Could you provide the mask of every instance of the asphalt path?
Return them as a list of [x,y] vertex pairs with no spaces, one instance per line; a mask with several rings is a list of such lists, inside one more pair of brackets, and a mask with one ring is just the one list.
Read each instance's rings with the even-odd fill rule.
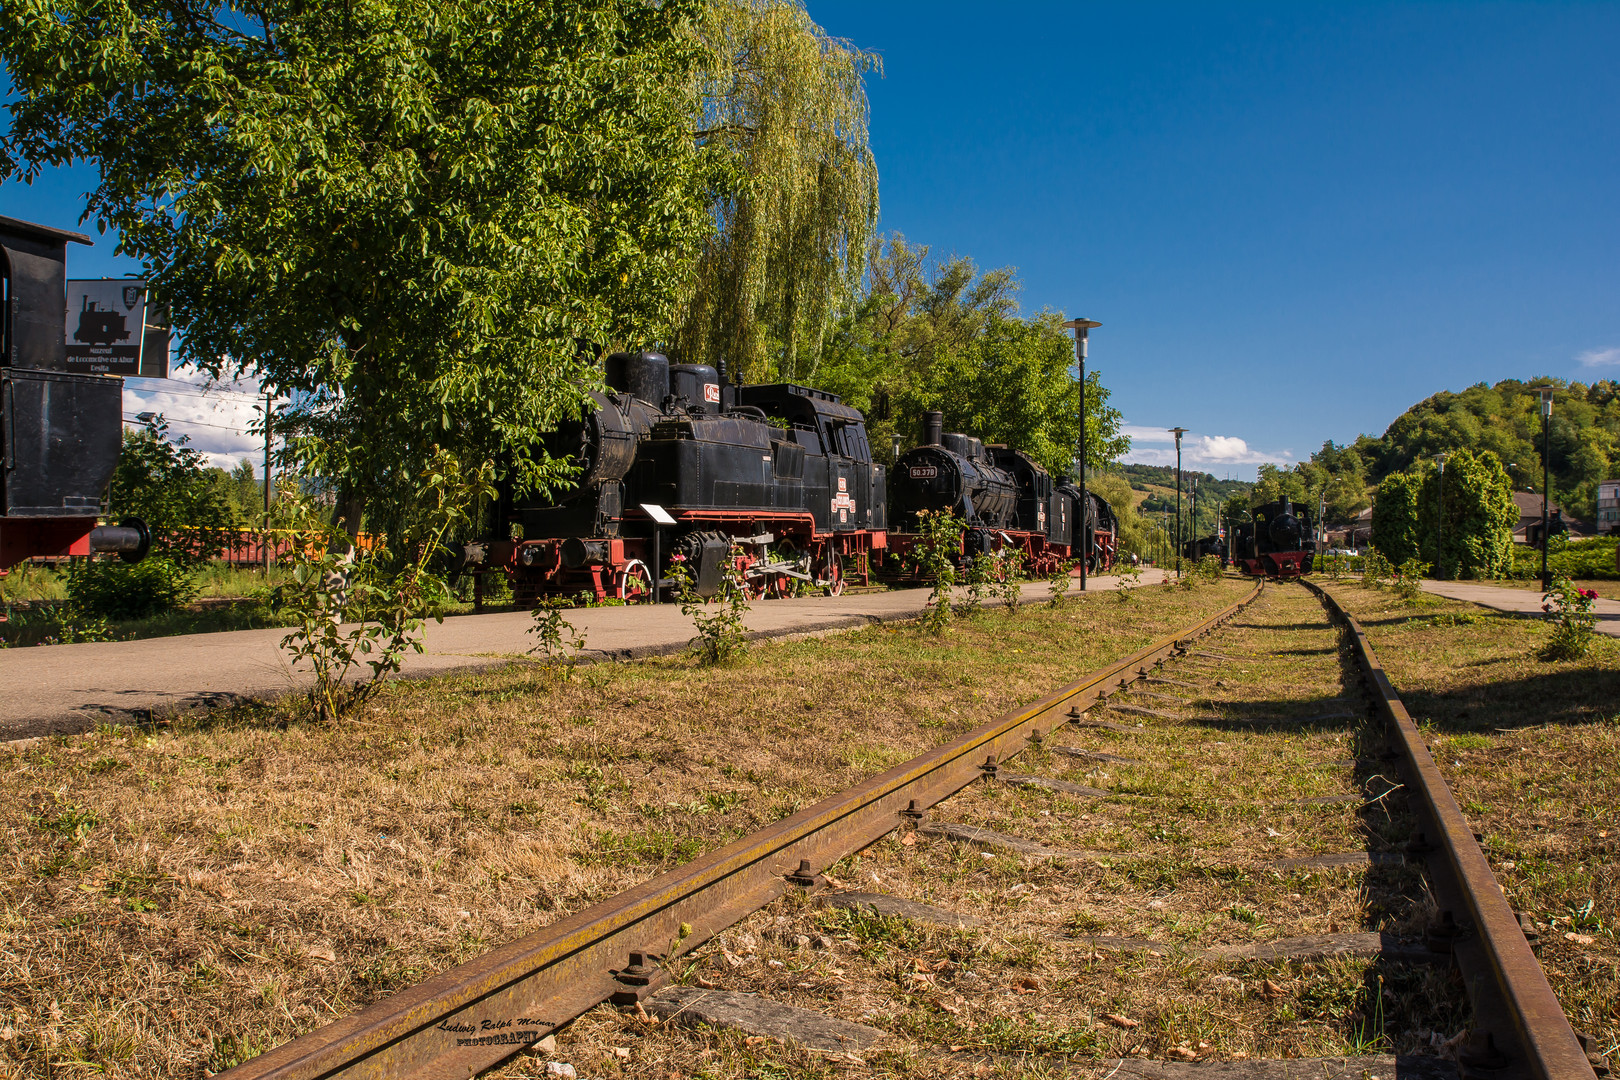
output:
[[[292,668],[279,645],[288,630],[276,628],[112,642],[81,643],[0,650],[0,741],[87,730],[98,723],[142,721],[248,699],[270,699],[303,689],[313,682],[307,667]],[[407,652],[401,676],[421,677],[523,662],[534,643],[530,612],[506,612],[452,617],[424,627],[424,653]],[[755,602],[744,623],[754,637],[773,637],[829,631],[918,616],[927,599],[927,589],[915,589],[867,594]],[[585,661],[624,659],[683,651],[694,641],[693,622],[674,605],[579,609],[567,613],[568,621],[585,634]],[[1050,594],[1046,582],[1025,584],[1023,602],[1046,600]],[[1092,577],[1090,587],[1097,592],[1115,588],[1117,577]],[[1162,570],[1144,571],[1142,585],[1162,580]]]
[[[1537,589],[1498,586],[1474,582],[1450,581],[1425,581],[1422,586],[1425,591],[1437,595],[1473,603],[1504,612],[1527,614],[1542,617],[1543,594]],[[1594,603],[1594,612],[1597,616],[1596,631],[1611,636],[1620,637],[1620,601],[1599,598]]]

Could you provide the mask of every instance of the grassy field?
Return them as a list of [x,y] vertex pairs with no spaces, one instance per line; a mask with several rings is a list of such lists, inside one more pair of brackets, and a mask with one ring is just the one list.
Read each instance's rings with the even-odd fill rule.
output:
[[[198,599],[183,609],[143,619],[108,621],[107,632],[88,637],[79,620],[67,609],[67,595],[60,574],[52,568],[21,564],[0,580],[0,647],[20,647],[83,640],[122,640],[286,626],[293,620],[275,607],[274,591],[290,579],[290,570],[275,566],[268,571],[213,563],[198,570]],[[448,609],[445,614],[465,614],[473,612],[471,578],[458,582],[457,594],[462,600]],[[485,611],[509,609],[510,596],[503,583],[491,589]]]
[[1516,909],[1532,913],[1543,937],[1542,963],[1572,1022],[1613,1052],[1620,1047],[1620,676],[1620,642],[1600,636],[1587,660],[1549,663],[1534,656],[1548,633],[1543,622],[1426,596],[1408,604],[1385,592],[1341,583],[1330,590],[1363,626],[1475,830],[1480,833],[1495,874]]
[[1100,593],[1053,608],[985,612],[933,639],[909,625],[885,625],[824,639],[757,646],[737,664],[707,671],[680,657],[592,667],[568,683],[531,666],[392,685],[365,716],[338,726],[297,723],[269,708],[241,708],[154,730],[113,728],[0,749],[8,796],[0,805],[0,1077],[202,1076],[554,920],[924,750],[1230,602],[1250,586],[1227,580],[1188,593],[1155,586],[1125,601]]
[[[1426,1051],[1464,1026],[1468,1012],[1460,990],[1440,969],[1361,958],[1298,962],[1210,957],[1204,951],[1311,935],[1368,929],[1410,935],[1433,913],[1416,868],[1278,869],[1278,859],[1392,848],[1405,839],[1412,821],[1379,773],[1382,733],[1365,727],[1353,665],[1319,602],[1299,586],[1272,586],[1258,605],[1199,647],[1235,657],[1233,662],[1194,656],[1165,667],[1170,683],[1136,687],[1126,700],[1168,715],[1111,714],[1128,729],[1068,728],[1003,768],[1107,790],[1108,796],[1071,796],[1000,782],[975,785],[930,812],[930,820],[975,825],[1085,856],[1047,859],[981,851],[943,839],[894,833],[829,871],[845,887],[899,895],[982,920],[983,926],[961,928],[820,908],[791,896],[755,915],[696,954],[686,980],[765,996],[889,1031],[896,1045],[865,1054],[870,1075],[915,1079],[972,1074],[975,1062],[993,1061],[995,1075],[1054,1076],[1120,1055],[1187,1061]],[[724,1031],[650,1029],[637,1016],[599,1008],[561,1035],[556,1054],[591,1076],[831,1076],[825,1060]],[[1087,759],[1055,750],[1060,745],[1109,756]],[[534,1073],[533,1062],[509,1069],[512,1077]]]

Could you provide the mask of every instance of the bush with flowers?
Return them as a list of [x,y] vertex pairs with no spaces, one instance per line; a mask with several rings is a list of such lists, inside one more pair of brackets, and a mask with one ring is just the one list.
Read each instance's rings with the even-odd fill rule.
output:
[[1580,659],[1587,655],[1592,643],[1596,620],[1595,610],[1596,591],[1578,588],[1567,576],[1559,575],[1554,578],[1550,588],[1544,595],[1542,608],[1552,625],[1552,634],[1539,652],[1540,658],[1547,661]]

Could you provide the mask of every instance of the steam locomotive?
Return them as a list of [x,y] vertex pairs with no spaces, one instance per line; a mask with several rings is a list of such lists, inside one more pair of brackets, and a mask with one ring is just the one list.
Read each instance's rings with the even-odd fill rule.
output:
[[66,358],[66,243],[92,244],[86,235],[0,216],[0,439],[4,460],[0,476],[0,572],[30,557],[88,555],[95,551],[115,551],[127,561],[139,561],[151,543],[145,524],[131,518],[118,526],[96,526],[108,485],[117,464],[122,440],[122,379],[112,376],[69,373]]
[[1107,501],[1053,477],[1027,454],[958,434],[943,434],[940,413],[927,415],[923,444],[901,458],[891,505],[903,531],[890,532],[890,477],[873,459],[863,415],[833,394],[793,383],[734,387],[710,364],[672,364],[661,352],[614,353],[604,360],[606,390],[593,393],[582,417],[559,426],[546,440],[547,453],[572,460],[579,471],[570,488],[548,497],[502,494],[497,517],[511,537],[466,545],[463,561],[475,568],[504,568],[520,607],[547,597],[585,597],[635,602],[653,599],[669,587],[669,564],[684,563],[700,596],[714,595],[729,564],[751,598],[816,590],[836,595],[848,584],[916,577],[916,515],[920,510],[946,509],[969,523],[958,557],[1016,549],[1036,573],[1051,573],[1083,549],[1095,570],[1113,565],[1117,526]]
[[886,469],[873,462],[863,416],[835,395],[792,383],[733,387],[713,365],[671,364],[662,353],[645,351],[609,355],[604,366],[608,390],[591,394],[591,408],[578,420],[562,425],[546,442],[551,455],[571,457],[581,471],[571,488],[554,498],[502,496],[500,511],[515,538],[468,546],[468,563],[506,567],[518,604],[528,606],[541,596],[590,596],[640,602],[667,585],[666,563],[678,559],[690,570],[698,594],[713,596],[730,561],[754,598],[811,588],[837,595],[849,581],[868,583],[873,553],[883,550],[886,536]]
[[1044,467],[1023,452],[958,433],[943,433],[943,414],[932,411],[924,416],[922,444],[905,453],[896,463],[893,505],[896,530],[888,539],[887,577],[916,577],[920,571],[918,513],[947,512],[967,523],[961,555],[966,558],[1005,551],[1021,553],[1026,567],[1039,576],[1055,572],[1066,560],[1084,558],[1090,572],[1112,567],[1117,549],[1117,521],[1109,504],[1094,492],[1084,493],[1066,478],[1053,479]]
[[1239,524],[1233,529],[1232,544],[1233,560],[1244,574],[1282,579],[1297,578],[1312,570],[1314,555],[1310,542],[1311,529],[1308,515],[1302,510],[1296,510],[1286,496],[1279,500],[1251,509],[1249,522]]

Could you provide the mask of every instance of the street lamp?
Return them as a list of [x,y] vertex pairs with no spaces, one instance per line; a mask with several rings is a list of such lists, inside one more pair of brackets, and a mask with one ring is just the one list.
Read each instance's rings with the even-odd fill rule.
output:
[[1087,357],[1089,330],[1100,326],[1100,322],[1078,317],[1063,323],[1064,327],[1074,330],[1080,389],[1079,468],[1080,508],[1080,523],[1085,534],[1081,549],[1081,592],[1087,591],[1087,577],[1091,546],[1094,539],[1094,531],[1086,525],[1089,508],[1089,501],[1086,494],[1086,383],[1085,362]]
[[1174,556],[1178,581],[1181,576],[1182,542],[1181,534],[1182,528],[1181,514],[1182,468],[1181,447],[1182,437],[1188,429],[1178,427],[1169,429],[1174,435],[1176,450],[1176,490],[1177,494],[1176,507],[1175,544]]
[[1436,558],[1434,570],[1437,578],[1442,578],[1441,566],[1443,558],[1444,480],[1444,465],[1449,455],[1441,452],[1433,457],[1439,468],[1437,509]]
[[1550,421],[1554,391],[1550,386],[1539,389],[1543,434],[1542,452],[1544,471],[1542,498],[1541,555],[1541,586],[1544,593],[1551,590],[1551,577],[1548,567],[1548,543],[1549,531],[1548,493],[1550,485]]
[[149,411],[144,411],[136,414],[136,420],[144,424],[150,424],[155,420],[157,413]]

